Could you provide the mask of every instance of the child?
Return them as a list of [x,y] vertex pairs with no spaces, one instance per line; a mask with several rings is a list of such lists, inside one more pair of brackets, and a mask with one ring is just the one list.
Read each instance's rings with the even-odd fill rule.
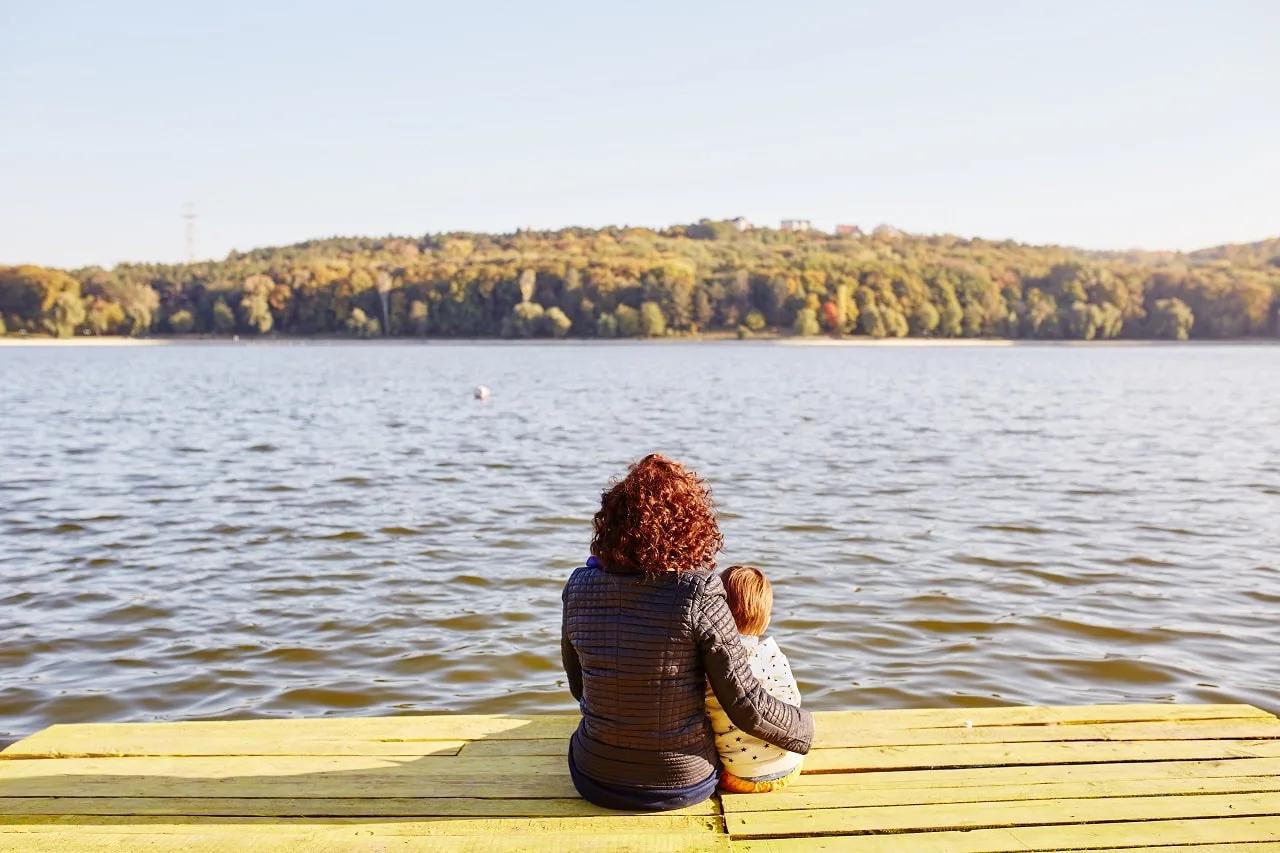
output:
[[[770,583],[759,569],[745,566],[733,566],[723,572],[721,578],[727,593],[728,604],[739,630],[751,669],[767,692],[775,698],[796,706],[800,705],[800,694],[787,660],[773,639],[763,637],[771,618],[772,590]],[[780,789],[799,777],[803,757],[748,735],[735,727],[709,687],[706,694],[706,705],[722,764],[719,786],[724,790],[736,793],[761,793]]]

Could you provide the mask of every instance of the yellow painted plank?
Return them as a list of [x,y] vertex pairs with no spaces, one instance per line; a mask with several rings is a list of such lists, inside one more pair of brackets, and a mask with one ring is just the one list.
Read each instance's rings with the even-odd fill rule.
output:
[[451,776],[427,773],[418,776],[325,778],[289,777],[220,779],[148,777],[58,777],[25,779],[13,784],[0,783],[0,797],[105,797],[112,796],[151,798],[168,796],[203,798],[345,798],[356,792],[368,797],[412,798],[427,789],[441,797],[473,798],[566,799],[578,795],[567,775],[542,778],[530,775],[502,779]]
[[1267,842],[1249,843],[1240,843],[1181,845],[1150,847],[1103,848],[1103,850],[1120,851],[1124,853],[1280,853],[1280,842]]
[[535,740],[509,740],[505,741],[493,740],[481,740],[469,742],[459,751],[459,755],[465,757],[545,756],[567,756],[569,739],[539,739]]
[[468,758],[448,756],[406,757],[356,756],[205,756],[198,757],[51,758],[0,763],[0,781],[57,775],[172,776],[186,778],[281,777],[347,773],[361,775],[367,771],[391,774],[423,775],[429,773],[445,773],[449,775],[502,776],[545,773],[560,770],[568,772],[564,759],[546,756],[503,758]]
[[[432,757],[400,760],[376,757],[186,758],[54,759],[0,762],[0,797],[117,797],[278,798],[282,799],[399,797],[572,799],[577,796],[562,758],[537,756],[500,759],[469,759],[461,757]],[[804,775],[793,790],[850,786],[861,790],[919,788],[924,784],[941,788],[1070,782],[1238,776],[1280,773],[1280,759],[1238,759],[1207,761],[1172,761],[952,769],[929,771],[897,771]]]
[[915,728],[1025,725],[1126,723],[1131,722],[1163,722],[1188,720],[1275,719],[1275,715],[1247,704],[1121,704],[1082,706],[1009,706],[970,708],[819,712],[814,713],[816,728],[820,731],[836,726],[864,729],[882,727]]
[[[184,739],[169,743],[157,742],[150,747],[119,749],[112,745],[95,746],[86,742],[73,749],[59,750],[47,748],[37,735],[15,744],[0,759],[21,759],[83,757],[176,757],[229,755],[250,756],[276,756],[299,755],[334,756],[355,755],[409,756],[456,755],[470,742],[465,740],[437,741],[330,740],[321,738],[287,741],[258,737],[201,741]],[[32,747],[21,746],[30,742]]]
[[853,787],[861,789],[917,789],[923,784],[951,787],[1038,784],[1076,781],[1133,780],[1280,774],[1280,758],[1241,758],[1203,761],[1165,761],[1086,764],[1007,766],[929,770],[897,770],[803,775],[792,786],[793,791],[816,788]]
[[1103,850],[1120,851],[1124,853],[1280,853],[1280,842],[1264,842],[1250,843],[1239,843],[1180,845],[1149,847],[1102,848]]
[[816,850],[825,853],[1028,853],[1032,851],[1106,850],[1132,847],[1269,842],[1280,841],[1280,817],[1241,818],[1179,820],[1054,826],[1042,826],[878,835],[836,836],[821,838],[754,839],[733,842],[732,849],[738,853],[809,853]]
[[1220,759],[1242,757],[1280,757],[1280,740],[1193,740],[1188,741],[1100,742],[1096,741],[1004,744],[968,744],[932,746],[869,747],[816,750],[806,757],[805,770],[812,773],[900,768],[936,768],[1031,764],[1065,764],[1140,761]]
[[[578,715],[432,715],[372,718],[283,719],[217,722],[200,721],[169,723],[60,725],[38,732],[0,752],[0,758],[52,756],[113,755],[334,754],[418,754],[431,748],[419,745],[424,741],[567,739],[578,723]],[[1014,706],[987,708],[825,712],[815,714],[820,744],[858,743],[859,733],[890,729],[947,728],[1216,720],[1276,719],[1271,714],[1248,705],[1160,705]]]
[[[1226,740],[1280,739],[1280,720],[1268,718],[1234,720],[1199,720],[1096,724],[987,726],[918,729],[902,728],[861,729],[838,724],[816,730],[814,750],[887,746],[1097,741]],[[517,740],[479,740],[467,744],[458,754],[471,757],[517,755],[566,755],[568,746],[568,738]]]
[[19,760],[0,762],[0,797],[274,797],[278,798],[345,797],[416,797],[427,793],[434,797],[571,798],[577,795],[569,779],[565,759],[555,757],[469,758],[432,756],[417,758],[326,756],[232,757],[180,757]]
[[930,786],[930,774],[924,773],[918,789],[864,789],[856,787],[786,789],[767,795],[722,794],[723,809],[726,814],[748,812],[1008,801],[1023,801],[1089,798],[1280,792],[1280,775],[1123,781],[1095,781],[993,786],[939,787]]
[[20,758],[69,755],[281,755],[330,754],[342,744],[353,744],[350,751],[337,754],[369,754],[357,745],[367,743],[369,750],[399,749],[398,754],[432,754],[418,751],[435,749],[430,741],[456,742],[478,739],[516,739],[569,737],[578,723],[579,715],[433,715],[429,716],[253,720],[247,721],[56,725],[23,739],[0,752],[0,758]]
[[[0,798],[0,816],[37,815],[191,816],[258,817],[420,817],[428,816],[559,817],[615,816],[618,812],[589,804],[580,798],[542,799],[508,799],[445,797],[251,798],[217,797],[207,798],[177,797],[16,797]],[[721,809],[713,799],[694,806],[662,813],[666,815],[718,815]]]
[[123,836],[167,834],[288,835],[353,832],[365,835],[395,836],[400,835],[429,836],[487,835],[504,832],[572,834],[581,833],[672,833],[683,834],[700,833],[718,834],[724,830],[721,818],[713,816],[674,816],[662,813],[627,814],[615,813],[604,816],[544,818],[488,818],[456,817],[395,819],[321,818],[303,819],[248,817],[90,816],[85,815],[8,817],[0,818],[0,837],[13,834],[65,833],[74,829]]
[[[828,732],[820,732],[815,743],[815,754],[825,749],[894,746],[1106,741],[1125,742],[1175,740],[1249,740],[1280,739],[1280,721],[1264,720],[1200,721],[1178,723],[1047,726],[1024,726],[935,729],[905,729],[870,732],[847,730],[836,735]],[[468,744],[458,754],[471,757],[527,755],[566,755],[568,747],[568,739],[474,741]]]
[[174,834],[127,837],[124,841],[119,834],[79,832],[0,836],[0,853],[598,853],[605,850],[620,853],[728,853],[729,837],[700,834],[526,834],[518,832],[475,837],[460,836],[432,837],[390,836],[363,836],[356,833],[260,836]]
[[[1008,743],[1099,740],[1108,741],[1186,740],[1201,739],[1280,739],[1280,720],[1269,718],[1223,720],[1196,720],[1124,723],[986,726],[939,728],[864,729],[837,723],[817,730],[813,748],[820,749],[875,746],[966,744],[971,743]],[[535,744],[543,741],[521,741],[522,744]]]
[[968,829],[1056,824],[1079,824],[1124,821],[1151,821],[1211,817],[1280,815],[1280,793],[1251,794],[1071,799],[1024,802],[991,802],[955,804],[737,813],[724,816],[728,831],[732,837],[758,837]]

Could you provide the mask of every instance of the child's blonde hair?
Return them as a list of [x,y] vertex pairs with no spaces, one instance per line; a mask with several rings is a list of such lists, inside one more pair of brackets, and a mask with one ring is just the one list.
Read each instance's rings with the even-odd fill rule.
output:
[[741,634],[762,637],[770,622],[773,598],[771,584],[759,569],[748,566],[735,565],[722,572],[720,576],[727,593],[728,605]]

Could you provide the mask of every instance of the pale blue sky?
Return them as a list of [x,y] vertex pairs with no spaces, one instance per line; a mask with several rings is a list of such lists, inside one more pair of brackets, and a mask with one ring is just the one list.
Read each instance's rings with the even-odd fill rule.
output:
[[824,228],[839,222],[1103,248],[1190,248],[1280,235],[1280,2],[1269,0],[1013,2],[522,2],[77,2],[0,0],[0,263],[82,264],[183,258],[183,203],[196,202],[200,257],[323,236],[620,224],[662,225],[740,214],[769,225],[784,217],[808,217]]

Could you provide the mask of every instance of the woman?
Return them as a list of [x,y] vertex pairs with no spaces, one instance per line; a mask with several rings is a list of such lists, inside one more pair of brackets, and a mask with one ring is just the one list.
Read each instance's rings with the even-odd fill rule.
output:
[[708,682],[733,724],[747,733],[792,752],[807,754],[814,734],[810,712],[769,697],[751,672],[720,579],[710,571],[723,544],[706,484],[679,464],[655,453],[632,465],[626,477],[606,491],[595,519],[590,561],[572,574],[563,592],[562,654],[571,692],[580,704],[583,718],[570,743],[569,767],[576,789],[588,801],[607,808],[661,810],[680,808],[706,800],[714,791],[719,771],[716,746],[705,716],[704,697]]

